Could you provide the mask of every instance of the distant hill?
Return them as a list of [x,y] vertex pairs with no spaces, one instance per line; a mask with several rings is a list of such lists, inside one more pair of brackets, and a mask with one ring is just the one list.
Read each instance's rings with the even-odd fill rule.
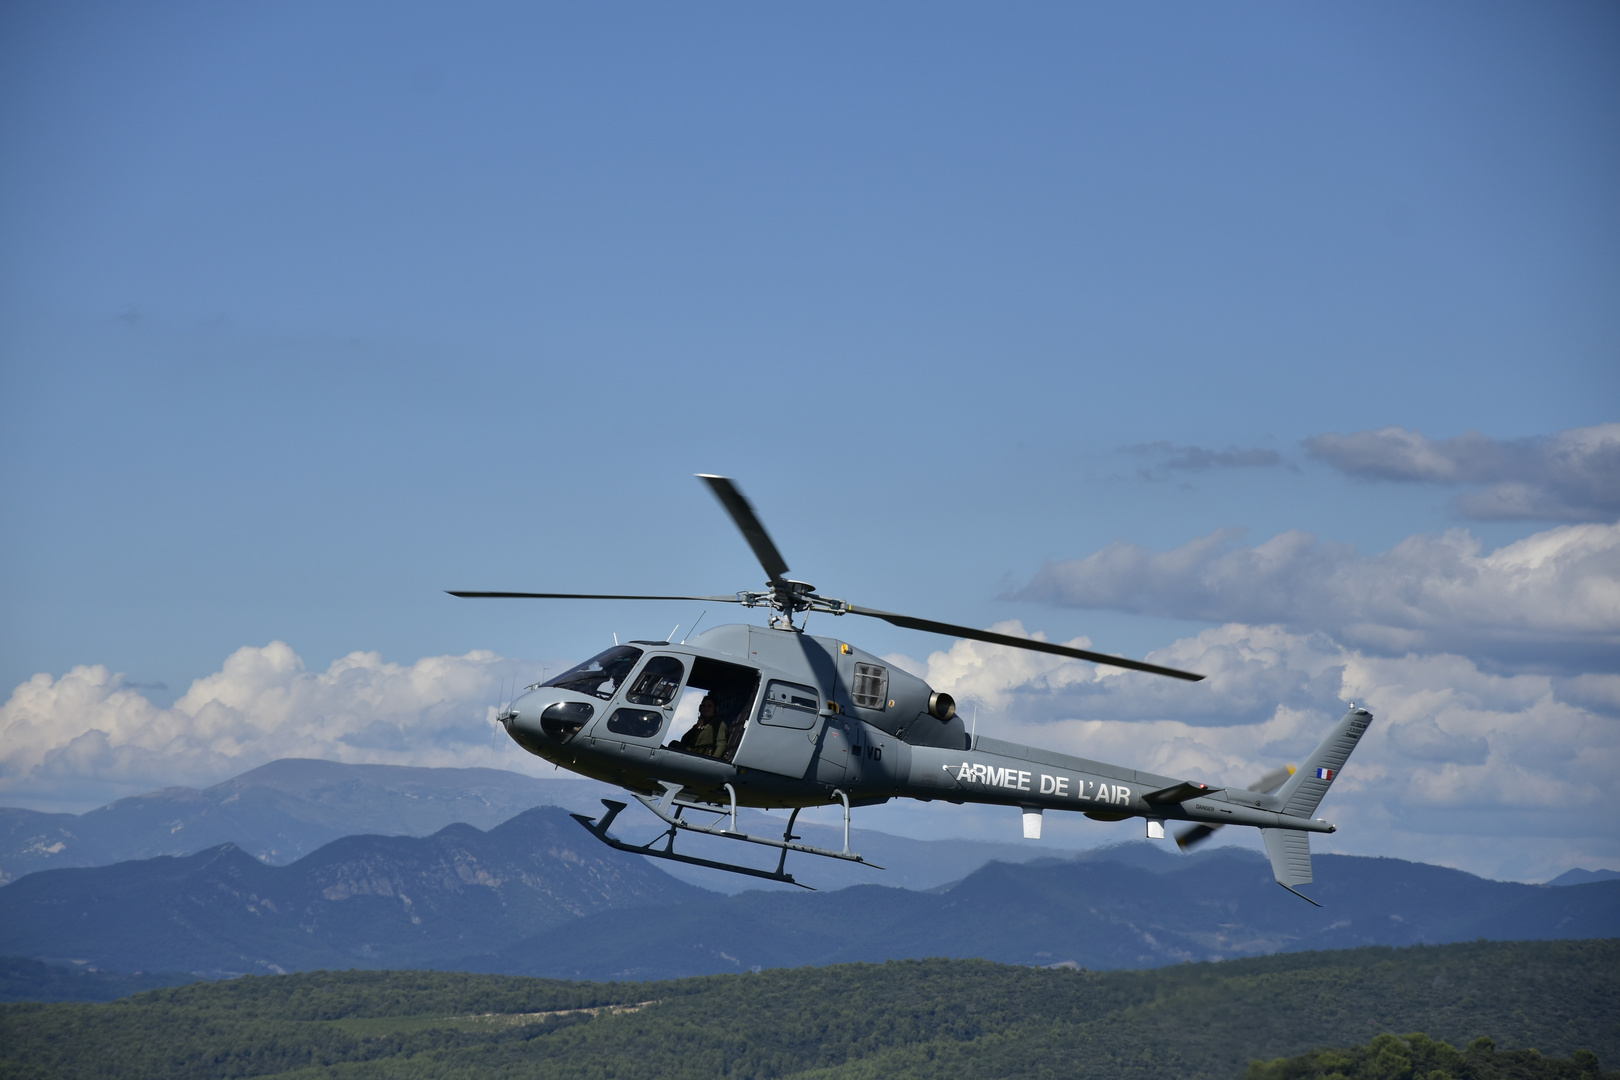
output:
[[457,824],[426,838],[347,836],[286,867],[266,866],[230,844],[194,855],[37,873],[0,889],[0,955],[85,962],[105,970],[223,973],[341,967],[422,967],[594,979],[662,978],[772,967],[932,956],[975,957],[1020,964],[1123,968],[1296,950],[1498,939],[1620,937],[1620,881],[1557,888],[1489,881],[1458,871],[1394,859],[1318,856],[1315,908],[1276,886],[1262,856],[1234,847],[1178,857],[1145,842],[1022,865],[992,862],[948,888],[924,892],[869,885],[828,892],[749,892],[729,897],[703,891],[664,874],[660,864],[602,846],[557,808],[531,810],[488,832]]
[[650,861],[604,847],[557,808],[529,810],[488,832],[458,823],[427,837],[346,836],[285,867],[268,866],[231,844],[184,857],[162,857],[101,867],[43,871],[0,889],[0,954],[82,962],[108,971],[190,971],[210,976],[329,967],[436,966],[460,954],[498,950],[513,941],[600,910],[692,902],[714,896],[664,874]]
[[1583,884],[1599,881],[1608,881],[1620,879],[1620,871],[1607,869],[1591,870],[1577,868],[1567,871],[1545,883],[1552,886],[1563,886]]
[[[181,985],[197,981],[197,977],[188,973],[163,973],[141,972],[126,973],[102,972],[86,965],[56,964],[16,957],[0,957],[0,1001],[106,1001],[155,988]],[[0,1075],[4,1075],[4,1067],[0,1064]]]
[[[1250,1061],[1360,1044],[1381,1033],[1423,1031],[1463,1048],[1486,1036],[1495,1049],[1476,1046],[1458,1080],[1576,1080],[1620,1059],[1620,942],[1475,943],[1400,950],[1375,948],[1171,966],[1148,971],[1084,972],[942,960],[844,965],[650,983],[588,983],[416,971],[335,971],[233,980],[144,993],[112,1005],[0,1005],[0,1074],[92,1080],[210,1080],[226,1077],[566,1080],[587,1076],[709,1080],[713,1077],[918,1078],[969,1080],[1080,1076],[1093,1080],[1237,1080]],[[1367,1063],[1357,1077],[1423,1077],[1393,1058]],[[1328,1068],[1294,1072],[1275,1062],[1265,1077],[1320,1077]]]

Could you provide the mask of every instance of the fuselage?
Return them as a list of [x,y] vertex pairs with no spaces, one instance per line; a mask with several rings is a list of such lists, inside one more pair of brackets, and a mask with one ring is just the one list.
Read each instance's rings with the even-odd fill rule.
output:
[[[509,735],[528,751],[569,770],[648,795],[674,783],[696,798],[760,808],[816,806],[846,797],[853,806],[870,805],[899,797],[1074,811],[1105,821],[1140,816],[1154,822],[1177,820],[1331,832],[1325,821],[1280,815],[1276,797],[1237,789],[1214,790],[1155,774],[985,737],[970,737],[950,700],[923,680],[839,639],[742,624],[717,627],[686,643],[632,642],[616,647],[545,684],[531,687],[500,716]],[[713,699],[726,728],[722,752],[698,752],[678,745],[675,714],[682,694],[696,691]]]

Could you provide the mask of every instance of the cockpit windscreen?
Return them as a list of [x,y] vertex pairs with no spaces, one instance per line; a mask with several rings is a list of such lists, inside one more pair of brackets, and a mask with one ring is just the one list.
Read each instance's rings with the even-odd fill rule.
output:
[[620,645],[609,649],[544,683],[543,685],[592,695],[605,700],[611,699],[642,655],[642,650],[629,646]]

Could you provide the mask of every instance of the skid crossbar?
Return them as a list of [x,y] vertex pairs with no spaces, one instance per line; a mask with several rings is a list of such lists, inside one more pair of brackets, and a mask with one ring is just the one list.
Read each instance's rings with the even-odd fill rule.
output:
[[[570,815],[602,842],[619,850],[778,881],[810,889],[784,870],[788,851],[856,862],[878,869],[883,868],[848,850],[847,802],[845,850],[841,852],[800,843],[792,831],[799,811],[796,807],[781,838],[758,836],[737,830],[735,793],[727,787],[731,800],[728,808],[680,798],[681,785],[660,782],[664,790],[660,798],[631,793],[670,828],[646,844],[629,844],[611,835],[607,829],[628,804],[603,798],[607,813],[597,820],[578,813]],[[777,848],[782,852],[776,869],[772,871],[677,853],[673,848],[674,840],[680,829]],[[720,820],[707,825],[687,820],[683,815],[688,809],[718,815]],[[728,818],[731,828],[723,827]]]
[[[862,863],[878,869],[884,868],[866,862],[862,856],[848,850],[847,798],[845,798],[846,827],[844,851],[839,851],[792,842],[797,838],[791,836],[792,821],[781,839],[758,836],[734,829],[736,806],[734,792],[729,809],[722,809],[712,804],[688,800],[680,797],[681,786],[661,781],[659,785],[665,789],[662,796],[656,798],[631,792],[635,798],[671,827],[803,853]],[[729,815],[733,828],[723,828],[718,823],[707,825],[687,820],[680,813],[685,810],[695,810],[718,815],[723,819]]]
[[[815,891],[813,887],[796,881],[791,874],[785,873],[780,865],[775,872],[677,853],[672,848],[674,829],[643,845],[630,844],[610,835],[607,830],[613,820],[628,805],[622,802],[602,799],[608,811],[598,822],[582,814],[574,813],[569,815],[609,847],[632,853],[779,881]],[[666,841],[663,848],[654,848],[659,839]]]

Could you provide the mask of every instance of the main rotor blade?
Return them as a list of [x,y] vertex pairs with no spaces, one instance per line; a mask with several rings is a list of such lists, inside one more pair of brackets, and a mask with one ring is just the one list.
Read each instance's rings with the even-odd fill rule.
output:
[[713,602],[742,603],[736,595],[722,596],[692,596],[548,593],[490,591],[446,591],[450,595],[462,598],[536,598],[559,599],[626,600],[671,600]]
[[1202,681],[1205,676],[1135,660],[1073,648],[1066,646],[940,622],[850,605],[849,613],[877,618],[901,627],[1074,658],[1191,681]]
[[710,474],[697,474],[699,478],[708,484],[742,533],[773,584],[784,583],[789,568],[748,501],[729,478]]

